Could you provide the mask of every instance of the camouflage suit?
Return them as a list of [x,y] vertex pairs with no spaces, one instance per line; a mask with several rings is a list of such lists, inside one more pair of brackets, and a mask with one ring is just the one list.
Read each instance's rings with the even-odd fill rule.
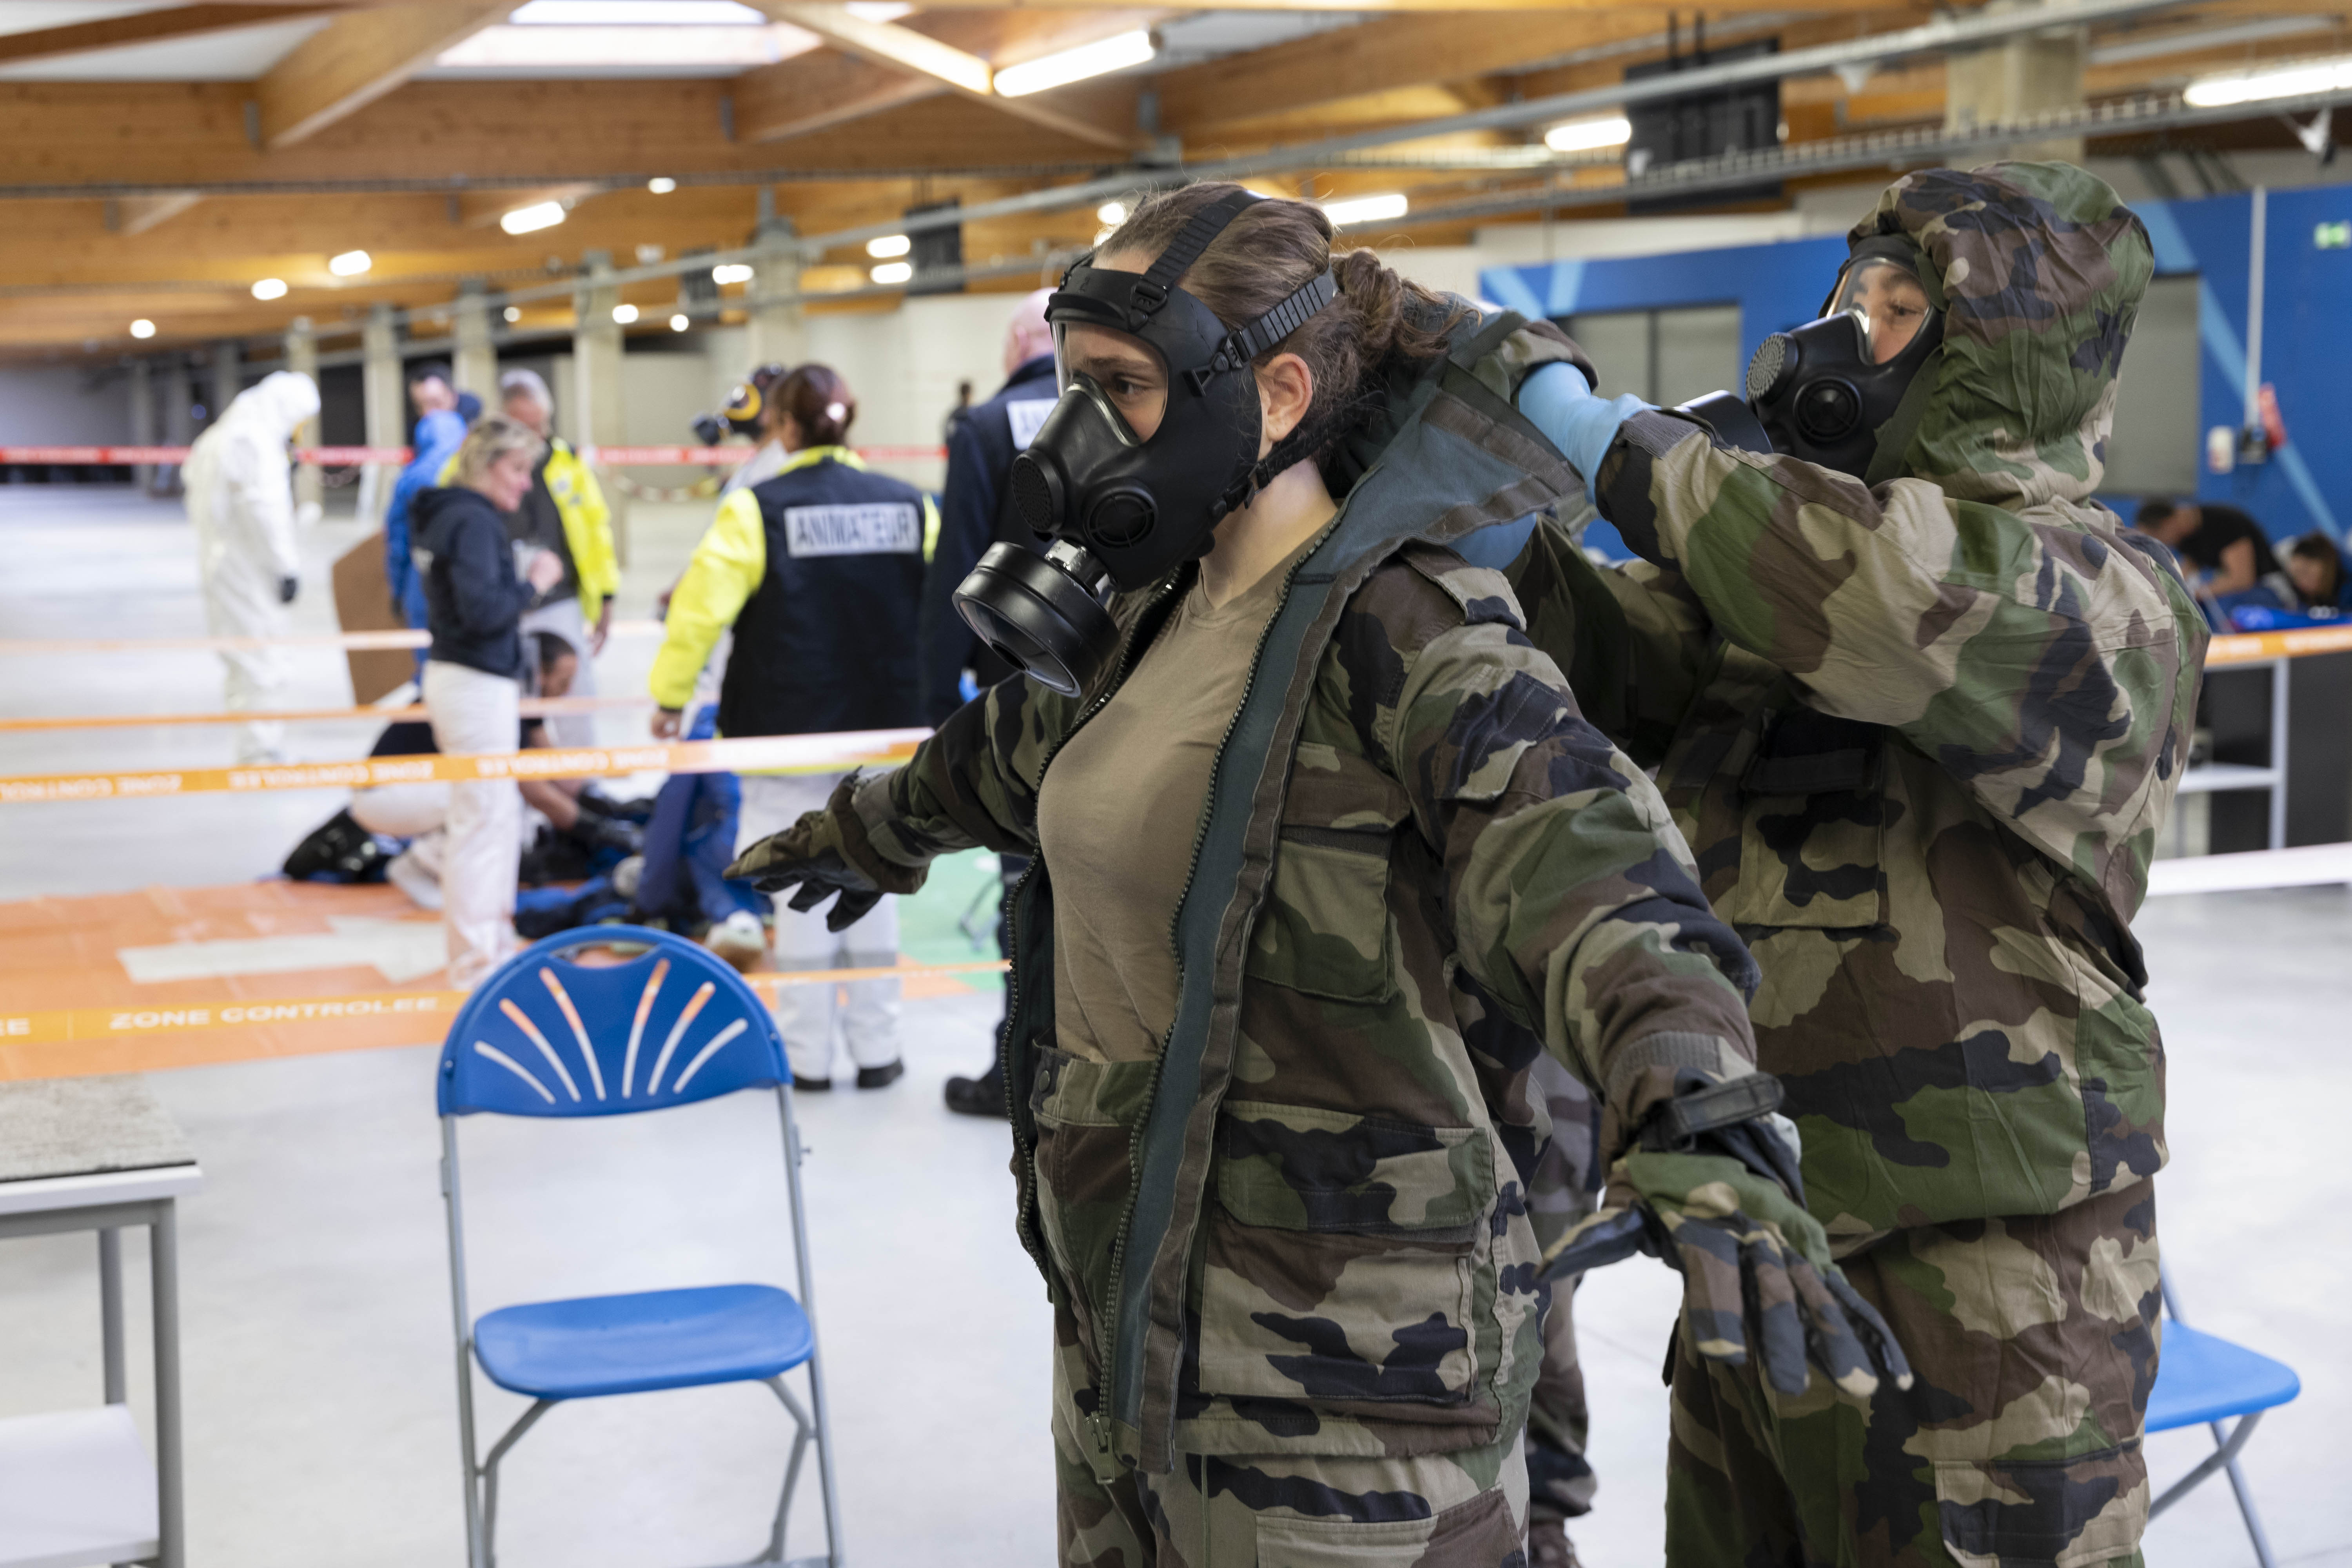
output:
[[1895,183],[1853,236],[1911,236],[1946,333],[1889,480],[1872,486],[1794,459],[1725,449],[1690,421],[1654,410],[1627,420],[1600,467],[1597,501],[1644,563],[1597,572],[1559,534],[1543,536],[1513,572],[1538,643],[1562,656],[1589,716],[1656,776],[1697,858],[1706,895],[1751,947],[1764,976],[1752,1005],[1761,1067],[1780,1076],[1801,1133],[1809,1206],[1829,1229],[1853,1284],[1885,1313],[1919,1379],[1861,1400],[1816,1383],[1794,1400],[1677,1349],[1674,1363],[1668,1560],[1681,1565],[2135,1563],[2148,1499],[2140,1432],[2157,1354],[2157,1253],[2151,1178],[2163,1163],[2163,1058],[2129,922],[2186,755],[2206,627],[2168,557],[2093,502],[2125,344],[2153,264],[2146,230],[2105,184],[2054,163],[1916,174]]
[[[1053,1048],[1053,868],[1041,858],[1010,900],[1013,963],[1003,1047],[1013,1105],[1019,1228],[1056,1306],[1055,1418],[1063,1562],[1105,1568],[1168,1564],[1522,1564],[1528,1479],[1519,1437],[1539,1364],[1538,1239],[1527,1192],[1551,1125],[1529,1067],[1547,1048],[1590,1083],[1612,1085],[1623,1125],[1673,1086],[1671,1063],[1748,1072],[1748,957],[1712,910],[1654,784],[1580,718],[1559,667],[1528,641],[1508,583],[1433,542],[1550,504],[1578,481],[1509,407],[1523,372],[1570,351],[1556,334],[1495,324],[1364,438],[1376,453],[1336,518],[1286,579],[1200,820],[1167,824],[1196,843],[1193,878],[1171,934],[1187,988],[1158,1061],[1096,1062]],[[1099,687],[1073,700],[1013,679],[956,713],[908,764],[853,792],[854,853],[910,870],[967,845],[1035,855],[1038,788],[1057,748],[1115,691],[1195,573],[1191,565],[1113,605],[1124,642]]]

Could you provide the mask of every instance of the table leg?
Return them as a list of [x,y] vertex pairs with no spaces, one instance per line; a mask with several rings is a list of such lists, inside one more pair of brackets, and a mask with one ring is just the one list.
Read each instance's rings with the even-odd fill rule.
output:
[[122,1309],[121,1235],[119,1228],[100,1229],[98,1239],[101,1303],[102,1360],[105,1403],[111,1405],[127,1403],[127,1388]]
[[175,1203],[169,1198],[160,1201],[151,1230],[151,1271],[153,1302],[156,1436],[158,1481],[159,1568],[184,1568],[180,1373]]

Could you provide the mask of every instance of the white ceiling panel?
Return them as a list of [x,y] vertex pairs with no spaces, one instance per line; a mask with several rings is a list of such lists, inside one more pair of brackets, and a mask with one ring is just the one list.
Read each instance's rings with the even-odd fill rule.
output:
[[[243,81],[257,79],[303,40],[330,25],[331,17],[316,16],[0,66],[0,80],[103,81],[110,80]],[[0,11],[12,8],[0,2]]]

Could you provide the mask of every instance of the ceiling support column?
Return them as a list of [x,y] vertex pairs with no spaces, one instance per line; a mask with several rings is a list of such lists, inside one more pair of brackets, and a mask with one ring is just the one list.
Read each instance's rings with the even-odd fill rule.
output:
[[479,279],[467,279],[461,283],[453,315],[453,372],[457,391],[470,392],[481,399],[486,411],[495,411],[499,408],[498,369],[486,291]]
[[[2087,47],[2087,27],[2079,25],[2014,35],[1980,49],[1951,52],[1947,60],[1946,130],[1958,132],[1980,124],[2011,122],[2054,110],[2080,109],[2084,103],[2084,74]],[[2071,137],[2016,145],[1999,153],[2003,160],[2081,162],[2085,154],[2083,138]],[[1987,14],[2021,9],[2018,0],[1994,0],[1983,8]]]
[[[613,314],[621,299],[608,252],[591,250],[583,254],[583,272],[574,295],[572,423],[583,449],[621,445],[625,440],[623,389],[624,331]],[[603,487],[611,510],[615,552],[623,564],[628,561],[628,497],[607,475]],[[591,454],[589,460],[603,475],[604,467]]]
[[[308,316],[297,316],[289,324],[283,342],[286,369],[309,376],[315,386],[319,380],[318,351],[313,323]],[[298,463],[293,472],[293,489],[298,524],[317,522],[322,515],[323,489],[320,470],[315,463]],[[320,421],[316,415],[298,427],[293,440],[298,447],[316,447],[320,439]]]
[[[378,448],[400,447],[407,444],[403,368],[393,306],[381,301],[373,307],[362,331],[362,389],[364,444]],[[362,468],[356,516],[363,525],[381,525],[399,468],[397,464],[370,463]]]

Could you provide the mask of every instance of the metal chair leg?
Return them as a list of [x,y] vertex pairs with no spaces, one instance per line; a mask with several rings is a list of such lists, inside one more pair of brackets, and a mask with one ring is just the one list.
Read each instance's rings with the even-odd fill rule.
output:
[[796,1423],[796,1434],[788,1464],[768,1546],[755,1563],[781,1563],[784,1561],[786,1531],[792,1500],[804,1456],[814,1431],[811,1420],[779,1375],[762,1381],[777,1396]]
[[[2237,1460],[2233,1456],[2225,1467],[2237,1503],[2255,1552],[2259,1568],[2277,1568],[2265,1532]],[[2212,1423],[2217,1441],[2220,1441],[2220,1423]]]
[[495,1530],[498,1499],[498,1468],[507,1451],[554,1405],[554,1401],[541,1399],[536,1401],[492,1447],[480,1469],[483,1491],[483,1568],[495,1568]]

